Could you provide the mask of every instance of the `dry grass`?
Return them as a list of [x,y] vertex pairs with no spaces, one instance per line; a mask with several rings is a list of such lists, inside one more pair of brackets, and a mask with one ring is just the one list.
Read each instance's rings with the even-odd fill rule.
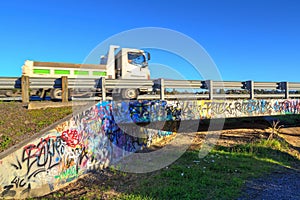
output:
[[22,103],[18,102],[0,102],[0,109],[1,113],[0,118],[0,152],[23,140],[24,139],[29,137],[37,133],[48,126],[57,121],[72,113],[72,107],[56,108],[50,108],[35,110],[28,110],[22,106]]

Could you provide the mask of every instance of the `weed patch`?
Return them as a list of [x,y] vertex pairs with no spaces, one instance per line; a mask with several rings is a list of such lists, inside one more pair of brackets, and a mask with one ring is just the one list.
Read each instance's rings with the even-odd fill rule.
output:
[[287,145],[278,140],[263,140],[256,143],[241,145],[230,147],[217,146],[212,152],[202,159],[198,159],[198,151],[187,151],[181,158],[171,165],[161,170],[155,175],[141,181],[141,185],[129,193],[138,199],[142,197],[154,199],[236,199],[241,193],[241,189],[247,179],[261,176],[270,173],[275,170],[286,167],[293,167],[295,158],[283,151]]
[[2,135],[1,138],[0,145],[0,149],[1,151],[5,149],[12,143],[12,139],[8,136],[6,135]]

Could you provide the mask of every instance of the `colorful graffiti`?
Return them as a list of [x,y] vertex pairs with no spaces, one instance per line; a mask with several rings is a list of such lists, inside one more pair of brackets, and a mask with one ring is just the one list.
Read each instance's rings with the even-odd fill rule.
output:
[[[155,137],[164,137],[173,133],[146,129],[138,126],[122,129],[117,124],[115,120],[115,113],[118,107],[111,102],[99,102],[96,105],[73,117],[68,121],[58,125],[48,132],[39,137],[10,155],[2,159],[0,168],[1,172],[7,171],[12,173],[5,174],[1,174],[0,187],[0,197],[7,198],[20,198],[40,195],[51,191],[66,183],[71,181],[88,172],[101,169],[107,167],[110,163],[115,162],[126,156],[151,144]],[[124,103],[122,109],[125,113],[124,108],[129,109],[129,117],[135,119],[140,122],[145,120],[147,109],[139,109],[139,115],[140,119],[134,118],[137,114],[133,114],[134,109],[131,103],[127,106]],[[121,113],[118,117],[121,119]],[[121,121],[126,122],[123,118]]]
[[[150,129],[138,125],[138,123],[148,123],[158,121],[173,121],[200,119],[206,119],[222,117],[236,117],[269,115],[290,114],[300,114],[300,100],[224,100],[222,101],[201,100],[197,101],[142,101],[120,102],[100,102],[88,109],[72,117],[71,119],[56,126],[50,131],[45,133],[38,138],[29,143],[7,156],[0,159],[0,198],[21,198],[37,196],[47,193],[77,178],[81,175],[92,171],[102,169],[113,163],[134,152],[151,145],[156,138],[165,137],[173,134],[173,132],[160,130]],[[121,126],[121,124],[132,124],[135,126]]]
[[253,116],[287,114],[300,114],[300,100],[278,100],[272,99],[268,100],[262,99],[260,100],[209,100],[187,101],[150,101],[144,100],[129,102],[115,103],[113,107],[113,115],[117,123],[128,122],[145,122],[162,121],[181,120],[206,119],[224,117],[242,117]]
[[205,100],[207,101],[201,101],[183,102],[178,105],[182,111],[181,119],[189,120],[190,119],[205,119],[225,117],[227,118],[232,117],[237,117],[260,116],[270,115],[293,114],[300,114],[300,100],[224,100],[218,100],[211,101]]
[[[300,114],[300,100],[276,100],[272,99],[268,100],[260,99],[262,100],[209,100],[187,101],[140,101],[130,102],[129,105],[119,104],[114,107],[115,111],[114,115],[117,119],[118,122],[145,122],[160,121],[181,120],[204,119],[223,117],[241,117],[254,116],[269,115],[292,114]],[[125,111],[128,111],[128,116],[124,115]]]

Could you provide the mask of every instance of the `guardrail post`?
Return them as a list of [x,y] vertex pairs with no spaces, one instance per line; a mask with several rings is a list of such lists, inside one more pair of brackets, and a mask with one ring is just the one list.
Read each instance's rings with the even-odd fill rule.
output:
[[288,99],[289,97],[289,83],[287,82],[279,82],[277,83],[278,87],[277,85],[276,89],[283,90],[284,90],[285,94],[285,99]]
[[22,76],[21,81],[22,98],[22,102],[25,103],[29,103],[29,77],[27,76]]
[[213,91],[213,81],[211,80],[207,80],[206,82],[209,93],[209,100],[212,100],[214,96]]
[[285,94],[285,99],[289,99],[289,83],[288,82],[284,82]]
[[249,83],[249,87],[250,97],[251,100],[255,98],[254,95],[255,95],[254,90],[254,81],[250,80],[247,82]]
[[250,95],[250,99],[254,99],[255,98],[254,87],[254,81],[250,80],[248,81],[242,82],[242,85],[243,83],[242,89],[244,89],[248,90]]
[[68,95],[69,97],[68,92],[68,78],[67,76],[63,76],[61,77],[62,85],[62,102],[68,102]]
[[160,81],[160,99],[163,100],[165,99],[165,90],[164,83],[164,79],[161,78]]
[[106,99],[106,92],[105,81],[105,77],[101,77],[101,85],[102,99],[104,102]]
[[214,96],[213,91],[213,81],[211,80],[204,80],[206,81],[201,81],[201,87],[199,88],[206,89],[207,89],[209,93],[209,99],[212,100]]

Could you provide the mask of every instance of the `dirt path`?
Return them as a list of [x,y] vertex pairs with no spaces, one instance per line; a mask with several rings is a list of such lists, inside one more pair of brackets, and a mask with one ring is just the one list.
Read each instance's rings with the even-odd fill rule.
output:
[[[239,198],[239,200],[251,200],[272,199],[291,200],[300,199],[300,170],[294,169],[289,169],[282,172],[275,172],[268,176],[257,179],[247,181],[244,190],[242,197]],[[289,128],[282,128],[279,135],[287,141],[291,146],[293,152],[299,157],[300,149],[300,127],[291,127]]]
[[288,128],[284,128],[280,130],[280,134],[285,140],[296,148],[300,149],[300,127],[292,127]]

